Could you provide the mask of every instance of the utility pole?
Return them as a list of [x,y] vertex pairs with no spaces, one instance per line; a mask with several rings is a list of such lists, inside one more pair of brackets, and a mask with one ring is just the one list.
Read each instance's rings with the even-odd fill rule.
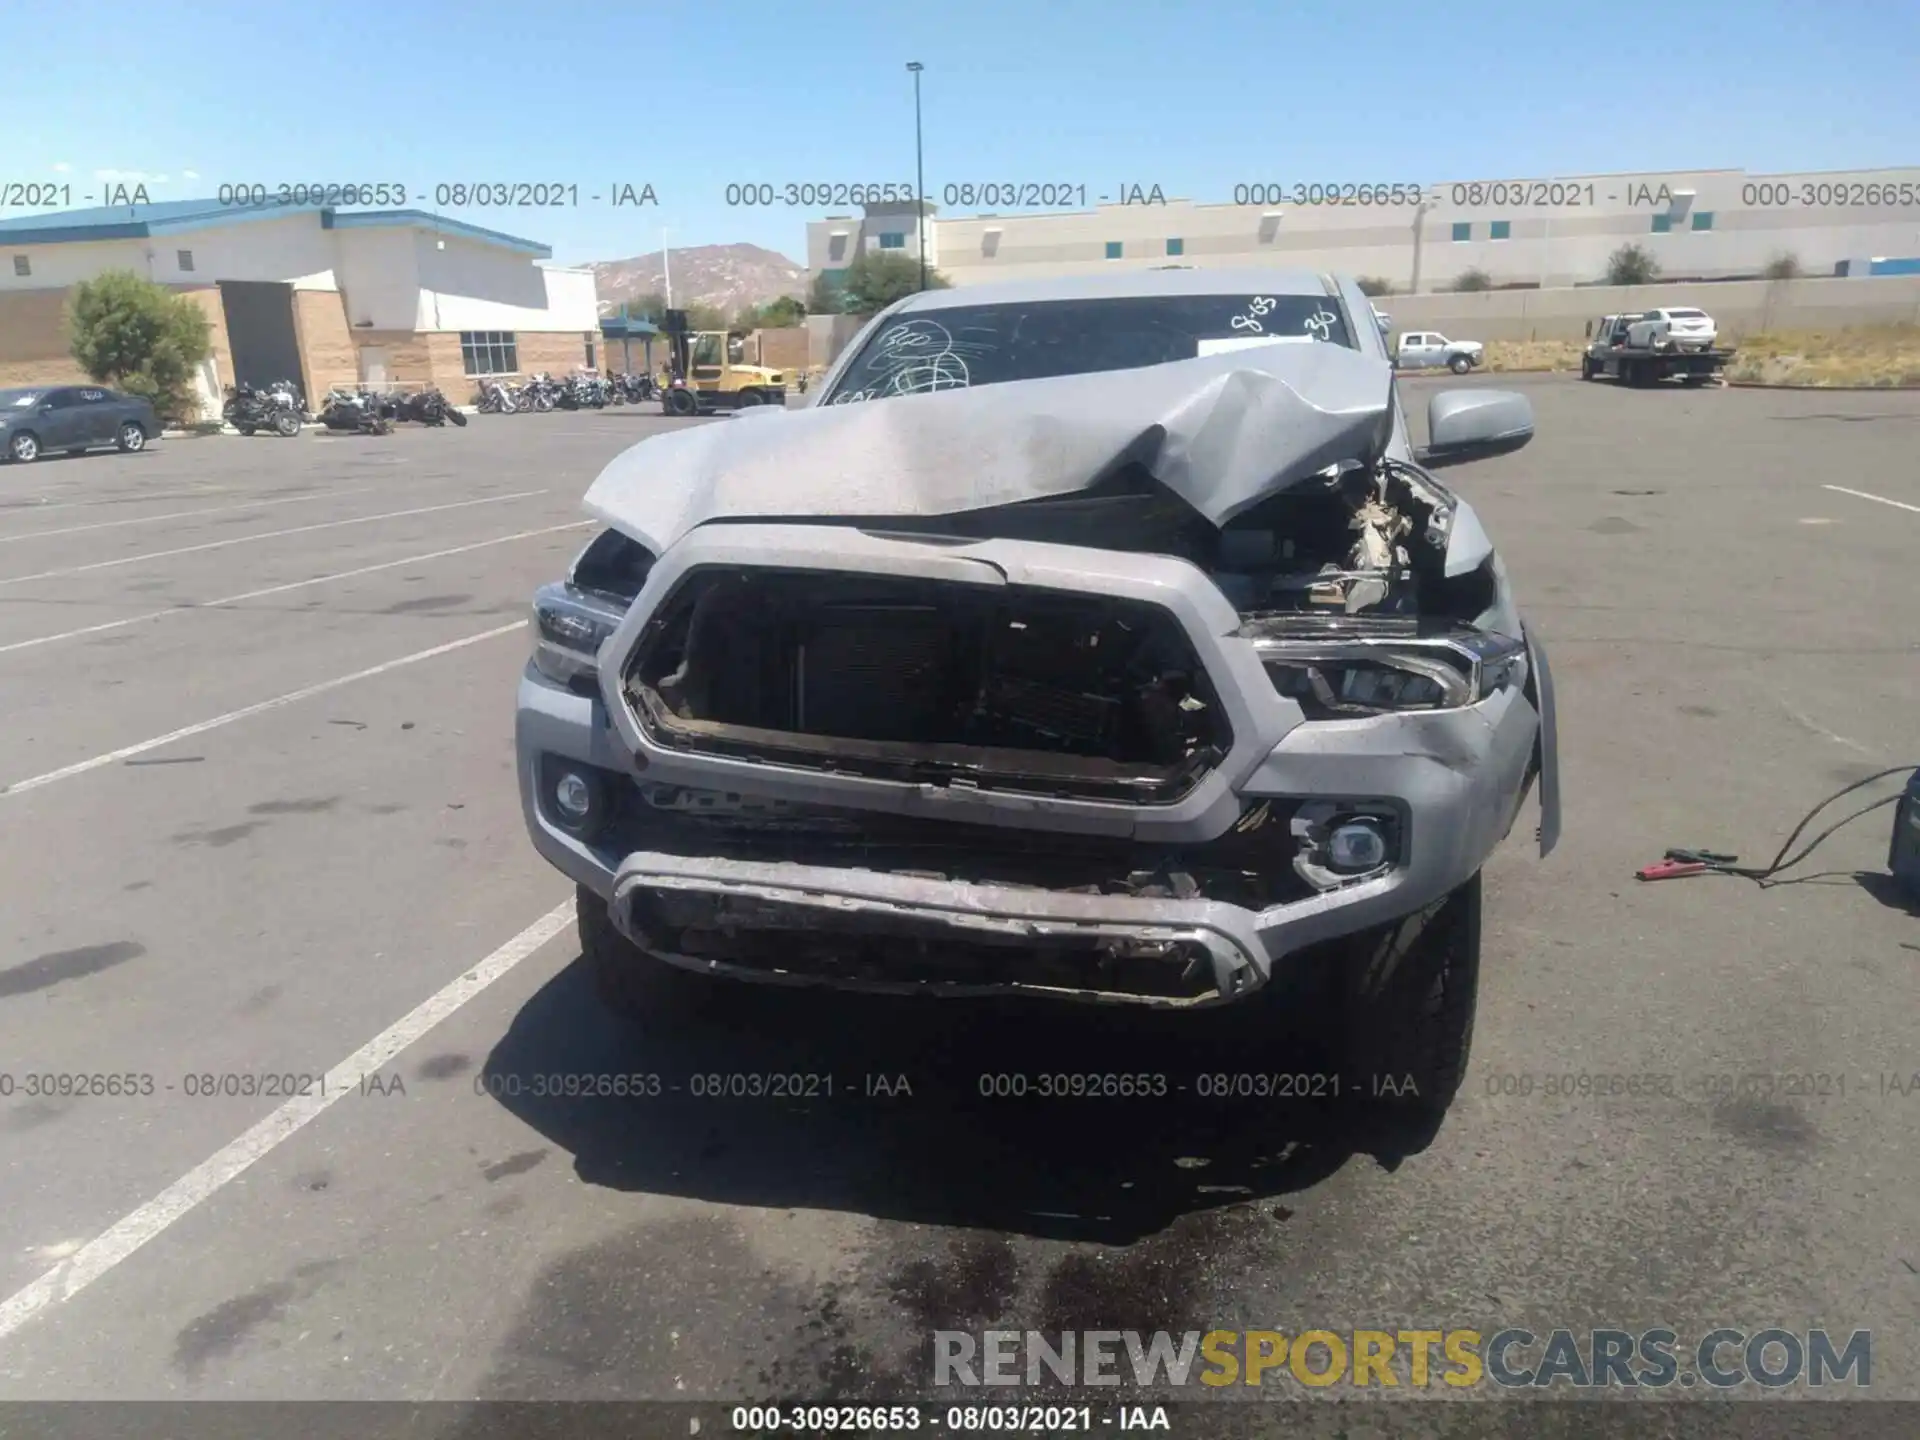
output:
[[914,76],[916,155],[916,227],[919,255],[919,289],[924,291],[927,287],[926,228],[927,224],[923,160],[921,92],[921,76],[924,66],[917,62],[908,62],[907,68]]
[[671,275],[670,268],[670,251],[667,244],[667,239],[671,231],[667,228],[663,227],[661,231],[665,295],[665,302],[668,309],[672,309]]

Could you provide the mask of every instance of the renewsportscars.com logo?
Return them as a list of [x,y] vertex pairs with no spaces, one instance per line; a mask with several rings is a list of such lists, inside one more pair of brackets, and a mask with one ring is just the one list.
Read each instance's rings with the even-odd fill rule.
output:
[[1541,1335],[1523,1328],[1423,1330],[1188,1331],[1184,1333],[1124,1331],[935,1331],[934,1386],[1118,1386],[1129,1383],[1142,1387],[1231,1386],[1381,1387],[1623,1388],[1708,1388],[1871,1385],[1871,1331],[1855,1329],[1839,1344],[1829,1330],[1740,1329],[1713,1328],[1689,1343],[1673,1328],[1557,1330]]

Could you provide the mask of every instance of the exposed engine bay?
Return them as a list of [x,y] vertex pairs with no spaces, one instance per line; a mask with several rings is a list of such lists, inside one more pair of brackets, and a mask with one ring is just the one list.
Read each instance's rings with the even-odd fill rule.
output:
[[[657,610],[627,679],[628,698],[663,742],[696,751],[763,757],[902,779],[991,772],[998,787],[1163,803],[1187,791],[1232,746],[1232,733],[1187,638],[1168,613],[1144,601],[908,577],[759,567],[693,572]],[[1044,541],[1182,558],[1205,571],[1247,621],[1242,633],[1261,642],[1408,639],[1459,630],[1494,600],[1488,568],[1446,576],[1446,511],[1420,496],[1421,471],[1389,463],[1331,468],[1322,478],[1275,495],[1220,529],[1136,468],[1087,493],[947,516],[878,520],[872,532]],[[1376,685],[1395,685],[1396,709],[1443,703],[1458,656],[1445,652],[1430,679],[1398,662]],[[1344,703],[1320,669],[1275,674],[1276,685],[1317,713],[1339,713]],[[620,573],[605,554],[594,556],[594,574]]]
[[1141,602],[901,577],[757,569],[707,572],[693,576],[657,615],[656,643],[642,648],[627,693],[667,742],[731,752],[807,754],[822,768],[934,776],[944,766],[963,772],[987,764],[1009,784],[1065,793],[1177,795],[1224,754],[1232,739],[1205,673],[1182,631],[1166,612]]

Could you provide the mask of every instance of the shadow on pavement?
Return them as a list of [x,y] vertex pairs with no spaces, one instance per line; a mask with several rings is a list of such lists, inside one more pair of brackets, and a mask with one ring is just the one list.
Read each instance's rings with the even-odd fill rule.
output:
[[[614,1018],[595,998],[584,962],[577,960],[528,1001],[487,1060],[481,1083],[510,1111],[574,1157],[578,1176],[590,1184],[732,1205],[853,1212],[884,1219],[1119,1245],[1155,1234],[1183,1215],[1280,1195],[1319,1183],[1360,1152],[1391,1168],[1429,1143],[1434,1132],[1371,1102],[1274,1098],[1275,1078],[1324,1072],[1306,1039],[1291,1045],[1249,1015],[1147,1015],[1078,1006],[877,998],[732,985],[717,987],[714,1014],[644,1026]],[[1117,1077],[1094,1085],[1148,1091],[1147,1095],[1038,1098],[1047,1077]],[[657,1096],[554,1094],[569,1087],[616,1088],[601,1078],[627,1076],[626,1090],[659,1088]],[[1209,1093],[1265,1083],[1269,1098],[1219,1098]],[[1018,1088],[1023,1076],[1027,1097],[990,1093]]]

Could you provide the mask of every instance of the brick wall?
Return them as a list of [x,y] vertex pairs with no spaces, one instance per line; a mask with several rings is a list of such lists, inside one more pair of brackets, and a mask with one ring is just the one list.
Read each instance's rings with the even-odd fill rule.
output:
[[45,383],[76,383],[88,379],[69,354],[64,312],[67,292],[63,289],[0,291],[0,387]]
[[180,292],[200,307],[208,317],[211,354],[217,368],[218,382],[222,389],[234,383],[235,372],[221,294],[217,286],[202,286],[189,288],[182,287]]
[[804,326],[756,330],[748,341],[746,353],[751,360],[755,353],[755,340],[759,343],[760,364],[781,370],[789,375],[806,368],[809,357],[809,335]]
[[[516,331],[516,356],[519,369],[511,375],[487,377],[511,383],[541,370],[560,378],[572,373],[585,364],[585,343],[590,336],[595,342],[597,367],[605,374],[607,363],[604,341],[593,332],[536,332]],[[461,405],[474,401],[481,377],[465,375],[458,333],[432,333],[423,337],[428,344],[433,382],[451,400]],[[613,356],[617,367],[619,356],[617,345]]]
[[358,353],[353,330],[348,325],[342,296],[338,292],[295,290],[293,297],[295,330],[303,369],[300,383],[310,404],[316,404],[332,385],[353,385],[358,379]]
[[390,384],[418,388],[433,383],[433,364],[430,342],[438,337],[415,331],[387,331],[368,329],[355,329],[350,332],[355,346],[354,383],[358,381],[365,358],[358,352],[367,349],[379,349],[384,351],[386,381]]

